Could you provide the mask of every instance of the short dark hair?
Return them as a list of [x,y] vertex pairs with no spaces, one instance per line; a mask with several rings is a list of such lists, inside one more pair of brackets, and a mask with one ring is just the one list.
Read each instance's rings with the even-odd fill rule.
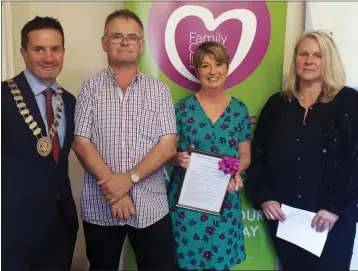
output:
[[21,31],[21,47],[26,50],[29,42],[29,39],[28,34],[33,31],[43,29],[52,29],[56,30],[61,33],[62,39],[62,46],[63,44],[63,47],[65,42],[63,29],[60,23],[57,19],[50,17],[42,17],[36,16],[34,19],[25,24]]
[[144,30],[143,24],[142,22],[138,16],[133,12],[127,9],[121,9],[114,11],[114,12],[107,16],[105,23],[105,29],[106,29],[108,25],[113,19],[117,18],[132,19],[137,22],[143,32]]

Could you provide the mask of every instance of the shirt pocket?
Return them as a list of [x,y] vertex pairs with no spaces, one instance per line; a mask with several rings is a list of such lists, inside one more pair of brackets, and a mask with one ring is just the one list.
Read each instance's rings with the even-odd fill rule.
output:
[[159,138],[158,125],[158,114],[153,106],[149,104],[144,104],[142,108],[138,113],[137,117],[137,121],[138,133],[142,139],[150,141],[152,143],[157,143]]

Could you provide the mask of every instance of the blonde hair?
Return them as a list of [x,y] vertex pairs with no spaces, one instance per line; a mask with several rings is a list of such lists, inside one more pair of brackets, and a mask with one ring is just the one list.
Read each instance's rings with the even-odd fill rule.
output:
[[215,59],[218,63],[219,62],[223,63],[227,65],[227,68],[229,68],[229,56],[226,50],[226,49],[221,43],[213,41],[208,41],[201,43],[197,48],[193,57],[193,62],[194,70],[197,72],[202,63],[205,56],[206,55],[212,55]]
[[317,41],[322,55],[322,72],[323,92],[319,99],[320,102],[330,102],[335,96],[344,86],[346,81],[346,77],[342,62],[337,48],[332,38],[326,33],[322,31],[306,31],[301,36],[296,43],[289,73],[285,81],[282,95],[288,98],[290,101],[295,98],[299,99],[298,90],[298,86],[299,80],[296,69],[296,59],[299,46],[303,40],[311,38]]

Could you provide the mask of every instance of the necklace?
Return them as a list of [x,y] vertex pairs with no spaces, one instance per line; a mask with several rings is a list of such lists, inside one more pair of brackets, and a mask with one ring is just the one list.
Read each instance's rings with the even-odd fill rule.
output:
[[54,120],[53,124],[49,128],[49,136],[44,136],[40,127],[38,127],[38,123],[34,119],[26,105],[19,89],[15,82],[11,79],[7,81],[10,91],[13,96],[15,102],[20,114],[23,118],[26,124],[28,124],[29,128],[37,139],[37,152],[42,156],[48,156],[52,149],[52,138],[56,135],[59,124],[63,110],[63,106],[62,97],[63,90],[61,86],[57,83],[58,91],[56,94],[56,107],[54,111]]

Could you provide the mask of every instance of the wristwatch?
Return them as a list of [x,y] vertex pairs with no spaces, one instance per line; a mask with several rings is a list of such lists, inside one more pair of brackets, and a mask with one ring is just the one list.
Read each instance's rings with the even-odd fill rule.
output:
[[130,173],[130,178],[133,184],[137,183],[139,181],[139,177],[131,168]]

